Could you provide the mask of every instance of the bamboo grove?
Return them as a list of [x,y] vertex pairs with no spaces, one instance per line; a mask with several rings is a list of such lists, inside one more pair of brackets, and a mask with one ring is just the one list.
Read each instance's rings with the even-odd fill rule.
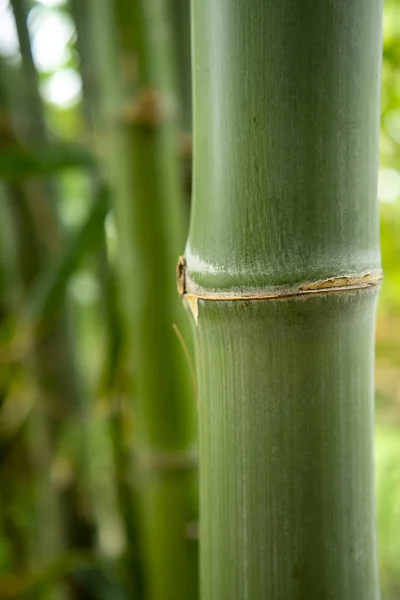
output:
[[[382,59],[382,0],[55,0],[4,0],[0,18],[0,599],[31,600],[379,600],[381,596],[377,538],[374,453],[374,381],[375,315],[383,276],[379,234],[378,180]],[[382,561],[383,600],[395,600],[400,575]],[[76,87],[74,100],[67,100],[68,85]]]

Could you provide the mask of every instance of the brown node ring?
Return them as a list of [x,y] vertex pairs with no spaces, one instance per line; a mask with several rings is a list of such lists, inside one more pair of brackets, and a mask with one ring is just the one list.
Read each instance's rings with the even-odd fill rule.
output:
[[236,291],[220,292],[197,289],[195,285],[192,290],[190,284],[187,280],[186,269],[186,261],[184,257],[180,257],[177,266],[177,281],[179,296],[187,302],[193,314],[196,324],[198,319],[198,300],[211,301],[246,301],[275,300],[314,294],[328,293],[348,291],[363,289],[376,286],[380,284],[383,278],[383,274],[381,270],[372,270],[362,274],[342,275],[312,282],[301,283],[293,287],[278,289],[249,291],[245,290],[241,291]]
[[167,112],[165,104],[165,99],[161,93],[156,89],[148,87],[139,90],[135,97],[122,109],[119,120],[126,125],[133,125],[139,127],[155,128],[161,125],[167,119]]

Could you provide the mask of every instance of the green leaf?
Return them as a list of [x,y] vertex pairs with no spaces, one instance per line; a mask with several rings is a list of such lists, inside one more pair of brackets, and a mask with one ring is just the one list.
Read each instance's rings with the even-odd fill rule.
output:
[[85,148],[77,145],[65,144],[58,144],[45,145],[32,147],[16,144],[8,144],[0,147],[0,177],[9,180],[19,180],[24,178],[51,175],[62,170],[70,168],[86,168],[94,166],[95,162],[92,153]]
[[63,253],[45,273],[33,289],[25,314],[32,323],[37,323],[54,315],[62,304],[67,284],[71,275],[77,268],[85,255],[99,247],[104,235],[104,221],[109,209],[109,197],[108,188],[104,185],[100,185],[98,189],[90,211],[83,223],[76,233],[72,236]]

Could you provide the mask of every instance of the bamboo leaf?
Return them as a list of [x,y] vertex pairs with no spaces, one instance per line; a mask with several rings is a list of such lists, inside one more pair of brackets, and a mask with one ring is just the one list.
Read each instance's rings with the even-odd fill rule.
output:
[[54,316],[63,304],[66,289],[69,279],[87,254],[97,249],[103,241],[104,233],[104,221],[109,209],[109,195],[108,188],[102,184],[99,188],[88,215],[76,233],[72,236],[58,260],[47,270],[35,286],[30,296],[29,302],[24,315],[33,323],[39,323]]
[[88,168],[94,166],[94,159],[92,154],[86,149],[77,145],[65,144],[54,144],[39,146],[25,146],[17,144],[9,144],[0,146],[0,178],[8,180],[20,180],[25,178],[38,177],[52,175],[66,169],[75,168]]

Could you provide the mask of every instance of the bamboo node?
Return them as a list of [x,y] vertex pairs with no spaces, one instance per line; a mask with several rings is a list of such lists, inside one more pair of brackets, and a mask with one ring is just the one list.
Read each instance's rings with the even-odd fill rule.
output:
[[197,326],[199,310],[198,305],[198,300],[211,301],[241,301],[244,308],[247,301],[276,300],[318,293],[327,293],[357,290],[380,285],[383,278],[382,270],[373,270],[360,274],[342,275],[312,282],[303,283],[296,286],[285,288],[273,288],[261,290],[248,290],[212,291],[201,288],[187,277],[185,257],[180,257],[177,267],[177,284],[180,297],[186,302],[190,309]]
[[126,125],[132,125],[151,128],[154,128],[162,124],[166,119],[168,113],[165,100],[162,94],[158,90],[149,87],[141,89],[136,96],[131,102],[123,108],[119,117],[119,121]]
[[195,295],[191,294],[185,294],[184,298],[186,301],[192,314],[195,321],[196,325],[198,324],[198,316],[199,312],[198,307],[198,301],[199,297]]
[[180,255],[176,269],[177,280],[177,284],[178,292],[181,298],[185,300],[192,314],[195,321],[196,325],[198,324],[198,297],[194,294],[188,294],[186,288],[186,258]]
[[336,277],[332,277],[327,279],[303,285],[299,287],[300,291],[314,290],[321,289],[325,289],[333,287],[338,288],[356,285],[376,285],[378,278],[381,282],[382,276],[379,272],[370,271],[360,276],[356,275],[349,275]]

